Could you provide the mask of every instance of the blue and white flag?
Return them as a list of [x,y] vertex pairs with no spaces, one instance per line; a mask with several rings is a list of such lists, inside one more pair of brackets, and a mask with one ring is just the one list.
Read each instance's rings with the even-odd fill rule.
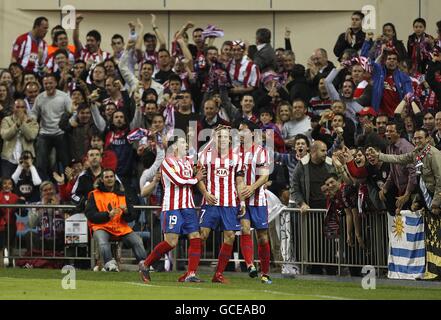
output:
[[423,279],[425,271],[425,248],[424,219],[420,212],[412,212],[408,210],[403,210],[400,215],[393,216],[388,216],[389,228],[389,239],[388,278],[395,279],[405,279],[410,280]]

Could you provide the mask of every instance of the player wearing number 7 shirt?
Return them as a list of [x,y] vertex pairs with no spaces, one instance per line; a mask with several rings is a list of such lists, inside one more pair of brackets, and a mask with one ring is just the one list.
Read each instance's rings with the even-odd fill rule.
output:
[[151,281],[149,270],[150,266],[156,261],[160,259],[166,253],[176,247],[180,235],[187,235],[190,243],[188,251],[188,269],[187,273],[179,278],[179,282],[202,282],[196,275],[201,253],[201,241],[199,231],[198,216],[194,204],[192,187],[204,178],[203,170],[199,170],[194,176],[193,166],[193,162],[190,157],[186,156],[188,151],[188,146],[185,138],[180,137],[169,143],[168,155],[161,165],[162,182],[164,189],[164,196],[162,205],[161,224],[165,240],[158,244],[147,258],[139,263],[139,271],[143,282],[147,283]]
[[235,232],[240,230],[240,222],[238,216],[239,212],[244,212],[246,203],[242,202],[239,209],[237,198],[242,188],[243,180],[242,161],[240,157],[239,150],[233,150],[230,141],[230,129],[223,127],[215,132],[214,137],[214,141],[199,154],[198,163],[198,167],[206,170],[206,182],[200,181],[198,186],[204,198],[200,218],[200,230],[202,240],[206,240],[211,230],[215,230],[219,227],[224,233],[223,243],[218,258],[218,265],[214,276],[211,282],[225,283],[227,282],[223,276],[223,272],[229,261],[233,248],[235,237]]
[[267,284],[271,284],[273,280],[269,277],[270,257],[270,248],[268,240],[268,216],[267,201],[265,193],[264,186],[269,177],[269,165],[270,163],[267,150],[257,143],[254,134],[259,128],[253,123],[247,120],[243,120],[239,126],[239,133],[241,144],[241,150],[243,162],[244,177],[245,185],[242,191],[242,196],[246,203],[246,210],[245,215],[241,218],[242,232],[240,239],[240,247],[249,272],[249,276],[253,278],[257,277],[257,270],[253,262],[253,245],[251,235],[250,226],[257,230],[258,246],[258,253],[261,269],[261,282]]

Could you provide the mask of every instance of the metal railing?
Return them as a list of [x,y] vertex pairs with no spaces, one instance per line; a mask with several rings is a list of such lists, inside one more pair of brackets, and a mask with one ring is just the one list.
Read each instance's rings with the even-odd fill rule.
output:
[[[288,208],[284,211],[291,215],[291,244],[295,259],[291,261],[271,261],[276,264],[293,264],[299,266],[301,273],[305,273],[307,266],[319,265],[338,268],[338,275],[342,273],[342,267],[361,267],[365,265],[371,265],[377,268],[387,268],[388,240],[387,213],[372,213],[363,218],[361,225],[362,236],[365,243],[364,249],[357,244],[352,247],[347,244],[346,224],[344,215],[340,219],[340,235],[335,239],[327,239],[324,234],[323,229],[326,210],[310,210],[302,215],[298,209]],[[5,245],[9,253],[9,259],[32,259],[63,260],[67,262],[83,260],[89,260],[92,267],[96,264],[96,247],[89,237],[88,243],[80,245],[64,243],[64,235],[59,232],[53,223],[56,216],[68,217],[76,207],[71,205],[0,205],[0,209],[13,214],[19,220],[36,214],[47,214],[49,218],[45,227],[38,225],[30,229],[24,234],[23,226],[17,228],[8,221],[6,228],[6,241]],[[145,247],[147,252],[152,251],[155,245],[163,240],[159,220],[155,214],[161,208],[157,206],[134,206],[135,210],[143,210],[146,217],[148,229],[140,230],[147,239]],[[210,238],[206,240],[201,257],[201,263],[212,263],[217,261],[217,257],[222,240],[220,232],[212,232]],[[177,262],[187,261],[187,241],[182,241],[174,251],[173,267],[176,271]],[[123,254],[121,261],[134,261],[132,254]],[[237,264],[244,261],[237,256],[232,260]],[[240,253],[239,241],[236,241],[235,252]],[[35,254],[33,249],[38,249],[40,254]],[[131,250],[123,250],[127,253]],[[255,259],[257,256],[255,249]],[[41,218],[38,222],[42,223]]]

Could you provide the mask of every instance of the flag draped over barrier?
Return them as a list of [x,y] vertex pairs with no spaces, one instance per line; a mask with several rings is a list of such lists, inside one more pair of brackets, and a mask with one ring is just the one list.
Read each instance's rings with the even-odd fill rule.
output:
[[280,248],[282,260],[287,263],[282,264],[282,275],[293,275],[298,274],[297,266],[293,265],[292,262],[295,262],[294,245],[294,241],[291,228],[291,216],[289,212],[284,211],[287,207],[283,205],[278,197],[268,190],[264,190],[267,198],[269,222],[276,221],[276,229],[278,236],[280,240]]
[[441,277],[441,218],[437,215],[433,215],[429,213],[425,217],[426,239],[425,237],[426,253],[426,265],[427,263],[426,273],[423,279],[433,279]]
[[388,278],[395,279],[407,279],[411,280],[424,278],[425,269],[425,260],[426,252],[425,248],[424,219],[420,212],[413,212],[406,210],[393,217],[389,216],[389,239]]

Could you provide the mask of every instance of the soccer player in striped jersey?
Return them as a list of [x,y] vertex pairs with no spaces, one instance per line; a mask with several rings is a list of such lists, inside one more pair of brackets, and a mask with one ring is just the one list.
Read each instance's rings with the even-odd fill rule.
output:
[[243,162],[244,178],[245,185],[242,191],[242,198],[245,199],[246,207],[245,213],[241,220],[242,234],[240,237],[240,247],[249,272],[249,276],[253,278],[257,277],[257,270],[253,262],[253,246],[250,227],[252,227],[257,230],[258,246],[258,255],[260,260],[261,270],[261,282],[267,284],[271,284],[273,280],[269,277],[270,257],[270,251],[268,231],[268,216],[267,201],[265,193],[264,186],[269,177],[269,168],[270,160],[266,149],[256,142],[255,131],[259,129],[257,125],[244,119],[239,126],[239,132]]
[[188,254],[189,260],[187,273],[179,278],[179,282],[200,282],[202,281],[195,275],[199,264],[201,251],[201,241],[199,231],[198,216],[194,204],[192,187],[204,178],[203,169],[194,174],[192,158],[186,156],[188,152],[188,146],[185,138],[180,137],[169,143],[169,154],[163,162],[161,166],[162,182],[164,189],[161,218],[161,225],[165,240],[158,244],[147,258],[139,263],[139,270],[142,280],[146,283],[150,282],[149,267],[166,253],[176,247],[180,235],[187,235],[190,243]]
[[238,207],[237,198],[239,197],[243,182],[242,160],[240,157],[239,150],[233,150],[230,141],[230,131],[228,127],[223,126],[215,130],[214,139],[199,155],[198,167],[206,169],[206,183],[201,180],[198,184],[199,189],[204,197],[200,215],[200,227],[201,237],[204,241],[208,238],[210,231],[219,228],[224,232],[224,237],[222,246],[219,254],[216,272],[211,282],[225,283],[227,282],[223,276],[223,272],[229,261],[233,248],[235,237],[235,232],[240,230],[239,211],[242,215],[245,210],[245,202],[241,203],[240,209]]

